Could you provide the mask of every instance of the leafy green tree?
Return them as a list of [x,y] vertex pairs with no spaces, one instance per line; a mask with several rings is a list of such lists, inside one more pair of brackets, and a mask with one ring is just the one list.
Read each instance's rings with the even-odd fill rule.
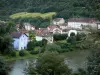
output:
[[54,41],[65,40],[68,36],[68,34],[55,34],[53,35]]
[[48,41],[45,39],[43,39],[42,42],[42,46],[46,46]]
[[38,47],[42,47],[42,41],[39,41],[33,40],[28,43],[27,48],[29,51],[34,50],[34,48],[38,46]]
[[34,42],[36,41],[30,41],[27,46],[27,49],[30,50],[34,50],[35,46]]
[[55,52],[50,52],[46,51],[48,52],[43,53],[43,55],[42,55],[38,58],[36,63],[34,67],[34,64],[30,63],[29,67],[26,69],[26,74],[29,75],[71,75],[71,71],[66,64],[65,65],[64,58],[60,56],[59,55],[59,54]]
[[31,31],[29,33],[29,38],[30,40],[34,40],[35,38],[35,32]]
[[[74,16],[79,17],[94,17],[94,15],[97,15],[93,13],[96,12],[92,10],[93,7],[93,10],[95,6],[96,7],[95,11],[98,7],[100,2],[99,0],[91,0],[93,1],[89,0],[62,0],[64,1],[60,0],[55,0],[57,1],[51,0],[48,1],[44,0],[33,0],[35,1],[31,0],[30,1],[28,0],[23,0],[25,1],[21,0],[13,0],[15,1],[11,0],[6,0],[8,1],[4,0],[1,0],[0,3],[0,10],[1,8],[0,13],[0,18],[4,19],[8,19],[9,21],[8,17],[10,13],[11,14],[21,12],[39,12],[43,13],[48,12],[53,12],[51,11],[55,12],[53,11],[57,12],[57,16],[55,17],[62,17],[67,19],[71,17],[76,17]],[[8,10],[8,12],[5,11]]]
[[69,38],[68,36],[67,43],[75,44],[76,42],[76,37],[74,36],[70,36]]
[[12,43],[13,41],[11,36],[11,32],[12,32],[14,27],[12,23],[0,23],[0,53],[5,54],[9,53],[13,48]]
[[95,49],[88,58],[87,69],[88,75],[100,75],[100,47],[96,48],[95,46]]
[[8,75],[9,68],[3,59],[0,58],[0,75]]

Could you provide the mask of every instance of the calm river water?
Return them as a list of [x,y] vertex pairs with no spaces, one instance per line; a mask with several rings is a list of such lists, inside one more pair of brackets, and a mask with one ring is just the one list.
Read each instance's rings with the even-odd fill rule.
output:
[[[69,52],[61,54],[62,56],[66,57],[65,61],[66,65],[67,63],[69,67],[70,68],[74,71],[78,71],[76,70],[81,67],[81,68],[85,68],[86,63],[86,59],[90,52],[88,51],[78,51],[74,52]],[[26,68],[26,63],[31,60],[35,60],[33,59],[25,59],[23,60],[19,60],[15,61],[10,64],[12,67],[12,69],[10,73],[8,74],[11,75],[25,75],[24,72],[25,66]]]

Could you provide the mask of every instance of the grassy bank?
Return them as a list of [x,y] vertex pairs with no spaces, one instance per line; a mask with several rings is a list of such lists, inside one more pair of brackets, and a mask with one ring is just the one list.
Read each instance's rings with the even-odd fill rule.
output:
[[33,54],[35,55],[30,54],[28,51],[24,51],[27,53],[23,56],[19,56],[19,51],[16,51],[16,56],[15,57],[13,56],[7,55],[3,56],[5,55],[0,55],[0,58],[1,56],[4,60],[10,62],[8,61],[13,61],[17,60],[30,58],[34,58],[38,57],[38,54]]
[[32,13],[24,12],[20,12],[22,13],[17,13],[10,16],[10,18],[14,19],[21,18],[33,18],[40,17],[44,19],[46,19],[52,17],[54,15],[56,15],[56,12],[42,13],[44,14],[40,13]]

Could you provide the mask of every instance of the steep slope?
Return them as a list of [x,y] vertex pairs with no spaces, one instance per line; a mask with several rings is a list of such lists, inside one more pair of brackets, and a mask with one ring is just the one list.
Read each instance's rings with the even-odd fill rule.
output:
[[88,9],[87,11],[85,4],[86,6],[86,0],[0,0],[0,16],[3,17],[10,15],[14,13],[25,12],[25,11],[30,12],[43,12],[41,13],[48,12],[57,12],[57,17],[69,18],[70,17],[77,16],[75,17],[79,16],[78,17],[82,16],[87,17],[89,16]]

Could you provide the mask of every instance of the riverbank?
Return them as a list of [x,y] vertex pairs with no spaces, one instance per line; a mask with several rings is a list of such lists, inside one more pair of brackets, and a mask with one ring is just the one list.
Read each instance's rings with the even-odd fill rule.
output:
[[38,56],[38,54],[34,54],[34,55],[29,53],[28,51],[24,56],[19,56],[19,52],[17,50],[16,55],[17,56],[11,56],[7,55],[3,56],[5,55],[0,55],[0,57],[4,59],[4,60],[8,62],[13,61],[24,59],[31,58],[37,58]]
[[[86,65],[87,58],[90,52],[89,50],[77,50],[79,51],[74,51],[70,52],[60,53],[60,55],[65,57],[65,62],[68,66],[71,70],[72,69],[73,72],[77,72],[78,67],[79,68],[83,68],[84,69]],[[28,62],[33,60],[34,62],[35,58],[33,58],[39,56],[37,55],[34,56],[34,54],[32,60],[31,58],[29,59],[30,58],[27,59],[14,61],[9,64],[12,66],[12,70],[11,70],[9,75],[25,75],[23,71],[25,70],[26,64]]]
[[[1,58],[3,58],[5,61],[7,61],[7,62],[16,61],[16,60],[28,59],[28,58],[37,58],[39,56],[39,54],[30,54],[28,51],[25,51],[26,53],[24,56],[19,56],[19,51],[16,51],[16,56],[14,57],[14,56],[9,56],[9,55],[6,55],[4,56],[4,55],[0,55]],[[83,53],[83,52],[90,52],[88,50],[77,50],[77,51],[64,52],[64,53],[60,53],[61,56],[67,57],[67,56],[69,57],[70,56],[71,58],[72,54],[76,55],[76,56],[79,55],[77,54],[78,52],[82,52]],[[66,54],[67,54],[67,55]],[[70,55],[71,55],[71,56]]]

